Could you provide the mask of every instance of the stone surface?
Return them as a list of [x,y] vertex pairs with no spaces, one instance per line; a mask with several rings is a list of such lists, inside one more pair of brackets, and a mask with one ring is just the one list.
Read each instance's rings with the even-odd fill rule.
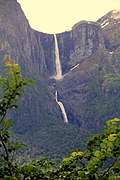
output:
[[[55,51],[54,38],[53,34],[48,34],[36,31],[31,28],[20,6],[16,0],[0,0],[0,70],[3,71],[3,66],[5,61],[11,58],[16,60],[17,63],[21,66],[24,76],[32,78],[36,80],[35,85],[31,86],[26,93],[21,105],[18,111],[14,113],[14,117],[16,120],[15,131],[20,135],[26,135],[26,139],[32,132],[34,137],[43,137],[41,134],[45,134],[43,139],[47,136],[47,142],[54,142],[53,139],[57,137],[57,142],[61,136],[61,131],[64,129],[63,137],[66,133],[66,128],[71,136],[69,137],[74,139],[71,134],[73,130],[77,134],[76,127],[69,124],[77,125],[81,129],[85,128],[88,131],[97,132],[104,125],[106,120],[115,117],[119,117],[120,107],[120,47],[120,26],[119,11],[111,11],[96,22],[84,21],[79,22],[73,26],[72,30],[57,34],[57,37],[61,62],[63,74],[63,79],[57,82],[54,78],[56,68],[55,65]],[[55,91],[58,90],[58,100],[64,104],[68,117],[69,125],[65,127],[60,109],[55,101]],[[54,128],[60,135],[53,135]],[[39,148],[40,139],[36,146],[38,150]],[[46,151],[47,144],[45,144],[44,150]],[[47,132],[48,127],[50,127],[49,132]],[[49,136],[53,138],[49,140]],[[43,146],[44,142],[40,147]]]
[[[15,130],[22,133],[22,131],[26,132],[31,130],[39,121],[43,121],[46,117],[50,115],[59,119],[61,119],[61,115],[55,101],[53,97],[49,91],[43,78],[47,73],[47,66],[45,60],[45,54],[42,46],[40,41],[36,38],[36,32],[29,27],[29,23],[19,5],[16,0],[10,0],[12,1],[6,0],[0,0],[0,56],[0,68],[2,69],[6,60],[13,59],[21,66],[22,72],[24,76],[30,79],[35,79],[36,81],[35,85],[33,85],[28,89],[28,93],[22,101],[22,104],[16,117],[20,116],[18,120],[21,125]],[[24,105],[24,111],[22,106]],[[24,119],[24,121],[21,120]]]

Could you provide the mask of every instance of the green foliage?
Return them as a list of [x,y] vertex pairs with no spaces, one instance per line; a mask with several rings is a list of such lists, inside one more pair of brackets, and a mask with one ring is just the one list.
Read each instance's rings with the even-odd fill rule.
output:
[[11,119],[7,119],[8,112],[13,109],[16,108],[18,108],[19,98],[21,98],[22,97],[23,89],[24,86],[29,86],[27,85],[31,82],[21,77],[20,67],[17,63],[16,65],[13,60],[8,60],[5,65],[6,65],[7,68],[6,71],[6,77],[4,78],[0,76],[0,83],[2,91],[2,93],[0,103],[0,178],[6,177],[4,178],[7,179],[7,176],[14,176],[14,172],[17,167],[14,157],[15,152],[22,147],[22,144],[18,143],[14,143],[10,138],[12,131],[11,133],[10,129],[13,125],[13,122],[15,122]]
[[[117,122],[120,121],[119,119],[115,118],[115,119],[107,121],[107,125],[102,133],[97,134],[88,140],[86,147],[86,151],[84,153],[80,152],[72,153],[70,158],[65,159],[63,164],[61,167],[62,169],[65,165],[65,169],[68,171],[64,170],[64,174],[63,179],[81,179],[79,180],[86,179],[92,179],[96,180],[101,179],[109,179],[115,177],[119,176],[120,170],[120,126],[117,126]],[[72,166],[72,170],[70,169]]]
[[86,145],[86,150],[83,152],[78,150],[72,152],[70,157],[64,158],[62,162],[58,165],[52,161],[48,161],[45,157],[38,160],[32,160],[31,162],[20,165],[16,163],[15,157],[15,153],[22,147],[22,144],[17,143],[13,142],[10,138],[12,133],[10,130],[13,125],[13,120],[7,118],[7,113],[11,110],[18,107],[19,100],[22,96],[23,91],[23,87],[28,85],[31,82],[21,77],[20,67],[16,63],[15,65],[13,60],[11,60],[6,62],[7,70],[7,78],[0,77],[0,81],[2,92],[0,103],[0,179],[23,180],[33,179],[52,180],[94,180],[115,180],[119,179],[120,175],[120,125],[119,127],[120,120],[117,118],[107,121],[107,125],[102,133],[97,134],[90,138]]
[[119,117],[120,108],[119,103],[120,105],[120,97],[119,99],[120,93],[120,77],[109,64],[104,64],[101,66],[101,70],[102,69],[103,67],[104,71],[103,70],[98,71],[98,75],[96,71],[94,78],[93,76],[90,80],[88,95],[88,97],[86,103],[84,107],[86,116],[91,120],[91,126],[94,127],[96,126],[96,128],[93,128],[92,131],[96,132],[95,130],[102,128],[101,126],[105,125],[106,120],[107,120],[112,117]]
[[48,158],[50,160],[55,161],[58,163],[60,163],[62,159],[68,156],[70,156],[70,151],[74,149],[79,149],[77,148],[84,150],[85,148],[85,143],[91,135],[89,132],[85,131],[84,130],[74,126],[74,125],[69,124],[65,124],[61,119],[60,123],[57,116],[55,121],[50,115],[48,121],[46,116],[46,118],[43,122],[38,125],[38,127],[32,136],[24,135],[23,140],[26,139],[27,139],[27,146],[23,149],[25,149],[24,155],[22,158],[23,162],[25,158],[25,160],[29,160],[32,158],[39,158],[39,156],[44,156]]
[[104,131],[98,134],[97,134],[90,138],[86,145],[86,151],[82,152],[78,150],[79,151],[74,151],[72,152],[70,157],[63,159],[63,160],[60,164],[56,166],[54,163],[49,161],[44,158],[39,160],[34,160],[28,164],[24,164],[20,167],[19,167],[17,171],[16,176],[18,179],[34,179],[57,180],[55,179],[62,180],[111,180],[115,180],[119,179],[120,171],[120,128],[119,124],[120,120],[116,118],[111,120],[107,121],[107,125],[104,130]]
[[55,163],[51,161],[49,161],[45,158],[42,158],[38,160],[33,160],[33,161],[27,164],[23,165],[17,169],[16,174],[17,178],[20,179],[46,179],[44,180],[50,179],[48,178],[52,175],[53,171],[54,167],[55,169]]

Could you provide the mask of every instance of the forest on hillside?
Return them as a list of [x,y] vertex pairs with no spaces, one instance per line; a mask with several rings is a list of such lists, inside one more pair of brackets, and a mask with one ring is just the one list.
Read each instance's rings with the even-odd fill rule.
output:
[[91,180],[115,180],[120,179],[120,118],[115,118],[107,121],[107,123],[103,131],[97,134],[90,138],[86,144],[84,152],[79,149],[73,150],[70,157],[64,158],[58,165],[56,162],[50,161],[45,157],[37,159],[31,160],[28,162],[19,162],[20,158],[23,154],[18,153],[24,144],[17,142],[12,139],[12,132],[11,127],[13,127],[13,120],[9,118],[8,114],[11,110],[19,108],[18,105],[21,97],[23,97],[24,87],[28,86],[34,81],[28,80],[22,77],[20,67],[18,64],[15,64],[14,60],[10,60],[5,63],[6,69],[6,76],[4,77],[0,76],[1,93],[0,108],[0,179],[11,180],[26,180],[30,179],[32,180],[36,179],[47,180]]

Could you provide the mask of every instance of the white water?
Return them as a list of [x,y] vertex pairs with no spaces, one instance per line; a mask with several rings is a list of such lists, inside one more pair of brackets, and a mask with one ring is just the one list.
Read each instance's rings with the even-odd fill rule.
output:
[[59,51],[57,39],[56,35],[54,34],[55,48],[55,54],[56,62],[55,60],[56,66],[56,74],[54,78],[57,80],[63,79],[62,78],[62,71],[60,59],[59,55]]
[[109,52],[109,54],[113,54],[113,52]]
[[64,106],[62,102],[58,101],[57,92],[57,90],[55,93],[56,101],[58,104],[62,112],[62,113],[64,120],[65,123],[68,123],[68,120],[66,112]]
[[72,68],[69,70],[71,71],[78,67],[80,65],[78,64],[76,65]]

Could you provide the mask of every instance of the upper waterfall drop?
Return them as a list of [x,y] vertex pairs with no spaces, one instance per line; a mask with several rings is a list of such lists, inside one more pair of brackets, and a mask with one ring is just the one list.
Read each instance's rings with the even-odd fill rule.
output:
[[59,51],[57,39],[56,35],[54,34],[55,48],[55,57],[56,61],[55,59],[56,69],[56,74],[54,78],[57,80],[63,79],[62,78],[62,71],[60,59],[59,55]]
[[55,95],[56,101],[58,104],[62,112],[62,113],[64,120],[65,123],[68,123],[68,119],[67,116],[63,103],[59,101],[58,100],[57,94],[58,94],[56,90]]

